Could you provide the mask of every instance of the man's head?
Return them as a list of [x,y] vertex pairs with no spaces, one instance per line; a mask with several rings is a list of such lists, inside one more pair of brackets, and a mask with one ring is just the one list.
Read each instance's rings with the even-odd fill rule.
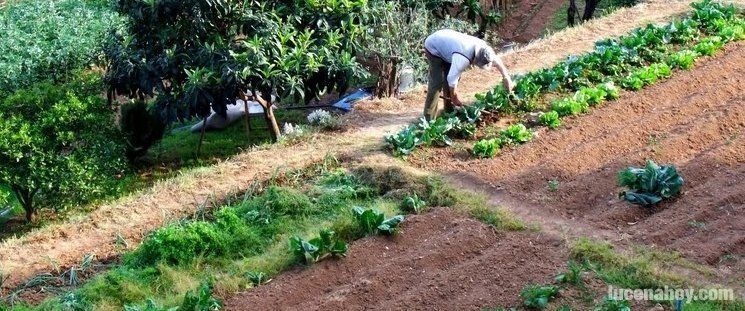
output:
[[474,62],[475,65],[483,69],[489,69],[494,62],[497,61],[497,55],[493,49],[489,46],[485,46],[477,51],[476,55]]

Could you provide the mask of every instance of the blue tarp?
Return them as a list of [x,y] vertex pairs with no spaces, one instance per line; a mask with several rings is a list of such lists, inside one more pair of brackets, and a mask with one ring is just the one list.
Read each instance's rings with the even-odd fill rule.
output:
[[354,105],[361,100],[367,99],[371,99],[373,95],[370,88],[364,88],[356,90],[357,91],[348,95],[341,99],[337,102],[331,106],[347,112],[353,109]]

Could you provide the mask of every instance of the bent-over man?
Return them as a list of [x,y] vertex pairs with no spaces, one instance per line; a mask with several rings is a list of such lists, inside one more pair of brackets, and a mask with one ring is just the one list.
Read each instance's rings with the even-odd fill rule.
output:
[[[457,86],[461,74],[472,65],[485,69],[490,69],[494,66],[502,75],[505,88],[511,91],[514,85],[504,64],[494,51],[484,40],[449,29],[444,29],[436,32],[427,37],[424,44],[425,51],[429,64],[429,75],[428,88],[424,111],[425,119],[430,120],[436,119],[443,111],[451,112],[455,108],[463,105],[457,93]],[[439,100],[442,89],[444,93],[444,106]]]

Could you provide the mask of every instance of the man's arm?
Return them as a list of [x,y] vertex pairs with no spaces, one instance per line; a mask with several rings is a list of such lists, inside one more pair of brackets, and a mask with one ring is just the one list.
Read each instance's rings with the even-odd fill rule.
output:
[[470,60],[460,54],[454,54],[452,57],[452,61],[449,73],[448,72],[447,81],[449,86],[450,94],[450,98],[454,106],[461,106],[463,105],[458,96],[457,91],[456,91],[460,76],[470,65]]
[[514,87],[514,84],[512,80],[506,67],[500,57],[497,57],[494,61],[493,63],[495,68],[499,71],[503,78],[503,83],[505,88],[511,93]]

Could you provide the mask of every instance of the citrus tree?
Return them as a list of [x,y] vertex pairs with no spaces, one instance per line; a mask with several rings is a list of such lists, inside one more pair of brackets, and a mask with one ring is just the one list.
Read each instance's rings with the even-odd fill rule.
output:
[[26,89],[18,90],[0,102],[0,188],[9,188],[25,211],[27,220],[31,221],[37,209],[43,206],[63,207],[68,204],[84,203],[109,193],[116,178],[126,167],[123,144],[115,127],[113,111],[106,105],[106,101],[98,95],[99,84],[75,83],[60,86],[49,83],[41,83]]

